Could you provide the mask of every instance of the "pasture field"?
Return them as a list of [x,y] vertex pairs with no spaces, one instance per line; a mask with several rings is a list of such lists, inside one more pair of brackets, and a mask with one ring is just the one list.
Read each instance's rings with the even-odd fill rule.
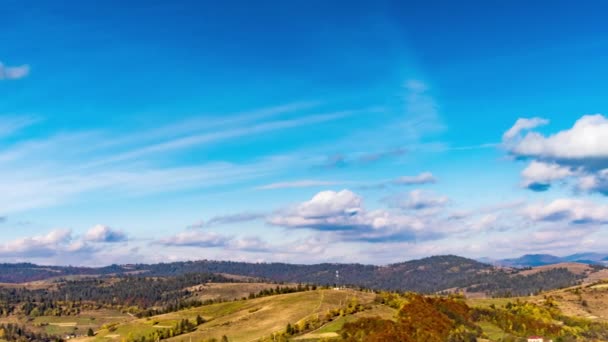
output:
[[[285,329],[288,323],[294,324],[303,319],[324,314],[329,310],[343,307],[351,300],[355,298],[360,304],[372,304],[375,294],[349,290],[317,290],[270,296],[248,300],[240,300],[209,305],[132,321],[118,325],[112,329],[102,329],[95,337],[81,340],[108,341],[119,341],[123,338],[143,336],[150,334],[156,329],[164,329],[175,326],[182,318],[194,321],[197,315],[202,316],[207,322],[197,327],[195,331],[169,339],[169,341],[199,341],[212,338],[220,339],[224,335],[228,336],[230,341],[239,342],[251,341]],[[379,310],[379,314],[388,314]]]
[[76,316],[41,316],[33,318],[19,317],[13,316],[1,319],[0,323],[13,323],[26,326],[32,330],[38,332],[43,332],[52,335],[63,336],[74,333],[78,335],[85,334],[90,327],[95,331],[99,330],[105,324],[110,324],[120,322],[125,322],[133,319],[132,317],[115,310],[100,309],[102,310],[85,311]]

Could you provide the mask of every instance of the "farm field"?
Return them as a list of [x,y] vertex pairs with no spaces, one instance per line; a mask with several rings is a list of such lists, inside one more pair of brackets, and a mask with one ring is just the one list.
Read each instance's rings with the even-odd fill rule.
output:
[[12,316],[0,319],[0,323],[8,323],[19,324],[27,326],[34,331],[56,336],[65,336],[71,334],[79,335],[84,333],[90,328],[96,331],[106,324],[111,324],[119,322],[125,322],[133,319],[133,317],[115,310],[100,309],[102,310],[85,311],[76,316],[40,316],[32,318]]

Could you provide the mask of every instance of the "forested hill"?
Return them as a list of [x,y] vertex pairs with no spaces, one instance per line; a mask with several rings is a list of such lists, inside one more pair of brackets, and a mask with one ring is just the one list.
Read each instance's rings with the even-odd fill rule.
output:
[[[28,264],[0,264],[0,282],[22,282],[75,275],[128,275],[142,277],[169,277],[194,273],[229,274],[269,280],[276,282],[308,283],[322,285],[332,285],[336,283],[375,289],[406,290],[429,293],[458,288],[467,288],[473,291],[495,293],[527,294],[544,289],[557,288],[572,285],[582,279],[583,275],[578,275],[559,268],[546,271],[521,275],[519,270],[507,269],[497,269],[487,264],[461,257],[450,255],[431,257],[383,266],[355,264],[333,264],[329,263],[309,265],[278,263],[252,263],[208,260],[154,264],[116,265],[100,268],[62,267],[56,266],[51,267]],[[340,276],[336,279],[336,270]]]
[[173,276],[191,273],[220,273],[267,279],[279,282],[297,282],[323,284],[336,284],[336,270],[340,275],[339,282],[343,284],[353,284],[369,287],[391,287],[400,288],[414,284],[419,281],[421,276],[429,277],[428,282],[463,279],[480,272],[491,270],[491,266],[473,260],[451,255],[436,256],[384,266],[328,263],[310,265],[278,263],[255,263],[205,260],[154,264],[114,265],[98,268],[59,266],[40,266],[28,263],[12,264],[0,264],[0,282],[17,283],[74,275],[109,275],[138,274],[146,276]]

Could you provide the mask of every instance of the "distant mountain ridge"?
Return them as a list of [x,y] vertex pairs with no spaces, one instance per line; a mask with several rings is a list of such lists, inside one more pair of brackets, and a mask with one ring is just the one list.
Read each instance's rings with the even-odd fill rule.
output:
[[[164,277],[172,277],[196,273],[231,275],[289,283],[304,283],[333,286],[334,284],[376,289],[407,291],[429,293],[461,291],[511,295],[527,295],[542,290],[571,286],[583,280],[589,274],[575,274],[563,266],[535,272],[527,272],[511,268],[497,268],[489,264],[453,255],[441,255],[382,266],[357,264],[343,264],[327,263],[310,265],[278,263],[255,263],[207,260],[151,264],[113,265],[99,268],[81,267],[41,266],[30,264],[0,264],[0,283],[21,283],[39,280],[68,278],[76,276]],[[532,256],[524,260],[528,262],[553,262],[554,258]]]
[[494,260],[486,258],[479,259],[480,261],[501,266],[514,267],[532,267],[550,265],[568,262],[574,262],[587,264],[608,266],[608,253],[600,253],[588,252],[586,253],[579,253],[561,257],[548,254],[527,254],[517,258]]

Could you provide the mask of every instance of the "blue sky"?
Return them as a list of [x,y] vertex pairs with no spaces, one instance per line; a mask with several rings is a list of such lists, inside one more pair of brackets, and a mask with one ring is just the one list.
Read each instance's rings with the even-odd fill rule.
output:
[[210,258],[253,261],[390,263],[434,254],[453,253],[470,257],[509,257],[526,253],[565,254],[582,251],[607,251],[605,225],[608,221],[608,133],[606,92],[608,41],[603,15],[607,8],[600,0],[576,4],[566,1],[458,2],[281,2],[275,1],[210,3],[195,1],[109,1],[99,4],[8,1],[0,12],[0,199],[0,260],[92,265]]

